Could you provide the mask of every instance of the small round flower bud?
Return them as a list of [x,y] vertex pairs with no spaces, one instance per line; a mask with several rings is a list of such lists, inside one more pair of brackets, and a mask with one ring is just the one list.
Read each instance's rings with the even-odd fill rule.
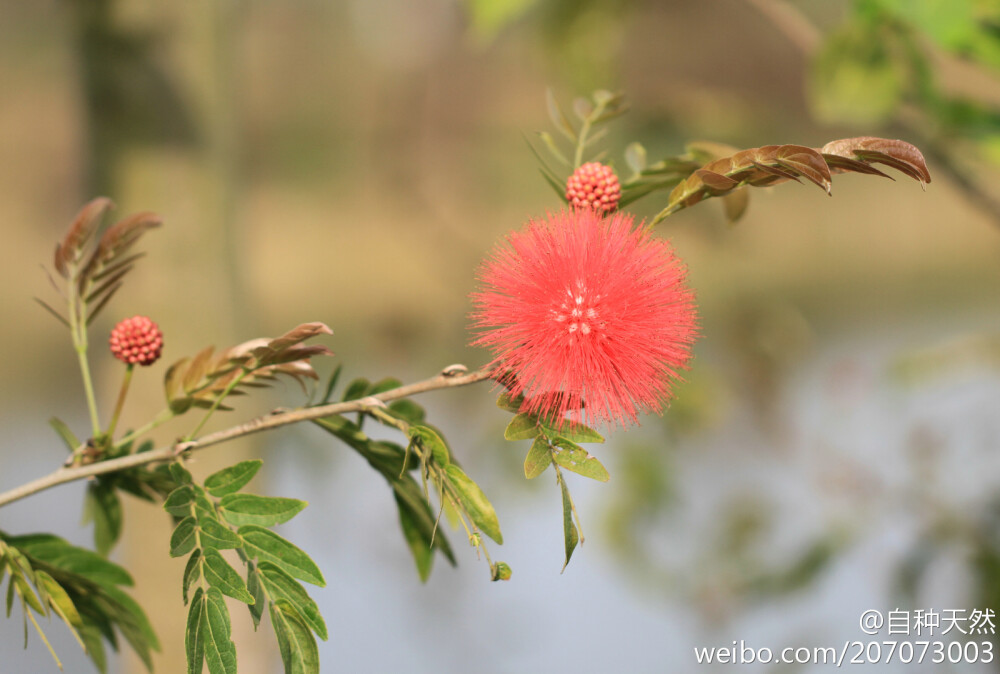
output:
[[151,365],[160,357],[163,344],[163,335],[157,324],[147,317],[143,316],[136,316],[117,323],[111,333],[109,343],[112,354],[118,359],[127,364],[139,364],[145,366]]
[[582,165],[568,178],[565,196],[570,206],[580,208],[591,208],[607,213],[614,211],[617,207],[621,194],[621,190],[619,180],[611,168],[598,162],[590,162]]

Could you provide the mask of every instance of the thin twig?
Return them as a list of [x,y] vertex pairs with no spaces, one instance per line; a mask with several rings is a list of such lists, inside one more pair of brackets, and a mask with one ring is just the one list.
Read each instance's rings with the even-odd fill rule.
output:
[[181,454],[203,449],[258,432],[333,415],[361,411],[371,408],[371,397],[384,402],[404,398],[417,394],[435,390],[471,385],[491,378],[492,370],[482,369],[465,374],[451,375],[446,371],[434,377],[403,386],[360,400],[347,401],[271,414],[255,418],[245,423],[209,434],[201,438],[155,449],[150,451],[77,467],[61,468],[50,474],[0,494],[0,507],[57,485],[157,462],[171,461]]

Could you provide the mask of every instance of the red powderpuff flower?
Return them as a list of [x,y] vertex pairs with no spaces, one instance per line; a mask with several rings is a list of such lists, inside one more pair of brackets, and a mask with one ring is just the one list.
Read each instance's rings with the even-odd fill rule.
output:
[[616,209],[621,196],[621,192],[619,180],[611,168],[598,162],[590,162],[582,165],[568,178],[566,187],[565,196],[570,206],[579,208],[586,207],[592,208],[605,212],[610,212]]
[[143,316],[135,316],[118,323],[111,332],[109,343],[112,354],[118,359],[127,364],[139,364],[145,366],[151,365],[160,357],[163,344],[163,335],[157,324],[147,317]]
[[472,344],[491,348],[495,357],[490,366],[515,395],[525,395],[522,411],[562,420],[568,411],[586,422],[614,422],[623,426],[636,421],[639,411],[658,411],[669,397],[671,384],[688,363],[696,333],[696,313],[693,294],[685,284],[686,271],[667,242],[653,237],[642,225],[634,228],[632,217],[620,214],[605,218],[589,208],[550,215],[508,236],[479,269],[480,290],[472,294],[474,326],[482,331]]

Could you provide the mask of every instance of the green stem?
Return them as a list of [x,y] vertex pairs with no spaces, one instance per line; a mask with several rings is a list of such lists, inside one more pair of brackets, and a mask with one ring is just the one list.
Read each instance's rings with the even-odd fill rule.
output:
[[113,437],[114,432],[118,422],[130,384],[134,368],[134,364],[130,362],[127,366],[119,394],[114,410],[113,415],[106,433],[109,438]]
[[94,438],[101,433],[98,417],[96,399],[93,391],[93,387],[86,351],[87,347],[86,342],[76,347],[81,370],[89,412],[91,420]]
[[172,410],[168,409],[162,411],[150,421],[138,428],[131,431],[121,438],[114,446],[121,447],[131,442],[175,417],[176,415]]
[[233,379],[215,400],[202,419],[191,433],[185,439],[185,441],[191,441],[199,433],[213,413],[218,409],[224,399],[235,389],[248,373],[245,368],[238,376]]
[[591,122],[589,117],[582,122],[582,123],[574,156],[574,163],[573,167],[574,171],[581,166],[586,139],[591,127]]
[[557,479],[557,483],[561,489],[565,489],[576,528],[580,545],[584,544],[584,536],[581,521],[573,500],[559,465],[555,460],[555,451],[550,444],[550,453],[552,457],[552,465],[555,471]]
[[582,121],[574,156],[574,164],[573,169],[574,171],[581,166],[588,136],[592,127],[593,121],[598,119],[603,113],[605,108],[605,104],[597,104],[593,111]]
[[83,298],[78,295],[76,285],[77,271],[75,267],[70,270],[69,281],[68,315],[72,340],[77,354],[82,376],[89,413],[92,425],[93,436],[97,438],[101,433],[96,401],[87,356],[88,343],[87,339],[86,310]]

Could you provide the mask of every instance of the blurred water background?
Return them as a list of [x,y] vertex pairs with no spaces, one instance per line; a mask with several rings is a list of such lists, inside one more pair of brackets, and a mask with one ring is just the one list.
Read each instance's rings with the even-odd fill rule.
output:
[[[3,379],[0,385],[0,489],[49,472],[65,458],[48,417],[87,427],[79,379],[68,337],[30,298],[49,291],[40,268],[79,205],[98,193],[114,197],[120,214],[153,209],[167,224],[144,241],[147,258],[93,330],[97,388],[104,401],[113,398],[121,372],[100,347],[113,322],[140,312],[154,316],[166,333],[165,360],[137,375],[126,413],[136,424],[162,408],[161,378],[169,363],[208,344],[225,346],[311,320],[327,322],[347,377],[420,379],[455,361],[479,366],[487,355],[467,347],[466,316],[476,265],[498,236],[557,205],[520,136],[547,128],[544,87],[566,100],[597,87],[625,90],[633,106],[604,143],[615,150],[640,139],[653,159],[682,152],[685,140],[710,139],[748,148],[774,142],[819,146],[831,139],[867,134],[906,139],[924,148],[934,180],[923,193],[913,181],[836,175],[833,199],[809,185],[755,191],[746,218],[732,229],[712,202],[676,215],[659,227],[687,261],[704,320],[696,360],[671,409],[594,450],[614,476],[607,485],[569,478],[587,539],[563,575],[560,500],[551,475],[526,483],[520,470],[527,444],[502,441],[505,415],[486,386],[419,399],[498,510],[506,542],[490,551],[514,569],[510,583],[489,583],[487,566],[452,531],[460,566],[438,565],[426,586],[418,583],[386,484],[361,459],[314,428],[288,429],[205,453],[191,466],[198,477],[249,455],[266,459],[256,490],[305,498],[311,506],[279,531],[314,554],[329,583],[312,591],[331,630],[320,651],[325,672],[656,672],[696,670],[693,649],[744,640],[755,647],[832,646],[863,639],[857,620],[867,608],[1000,609],[1000,211],[996,208],[1000,89],[994,46],[935,35],[934,1],[913,0],[907,20],[929,58],[937,98],[913,94],[915,75],[870,45],[898,28],[897,2],[792,2],[816,34],[762,2],[355,0],[268,3],[116,0],[0,4],[0,191]],[[183,672],[182,560],[168,560],[169,519],[155,506],[128,500],[124,538],[113,558],[126,565],[164,646],[156,671]],[[71,483],[3,508],[0,527],[10,533],[50,531],[87,546],[91,533],[78,522],[84,485]],[[34,633],[26,650],[17,614],[0,628],[1,674],[55,671],[51,659]],[[233,610],[241,674],[280,671],[272,636],[254,635],[245,611]],[[241,403],[213,428],[302,399],[293,385]],[[93,671],[64,628],[47,629],[69,673]],[[880,671],[991,671],[993,666],[891,664]],[[648,217],[666,204],[665,194],[640,201],[634,211]],[[964,118],[930,101],[974,100]],[[142,672],[132,655],[122,656],[111,671]],[[189,429],[177,424],[156,435],[164,443]],[[954,2],[949,17],[977,4]]]

